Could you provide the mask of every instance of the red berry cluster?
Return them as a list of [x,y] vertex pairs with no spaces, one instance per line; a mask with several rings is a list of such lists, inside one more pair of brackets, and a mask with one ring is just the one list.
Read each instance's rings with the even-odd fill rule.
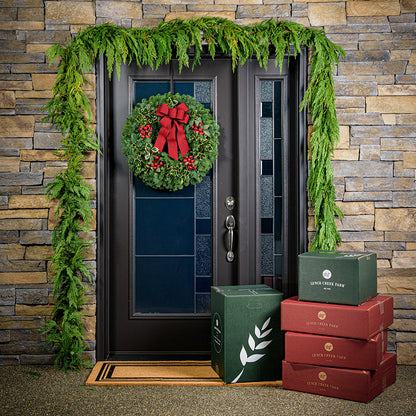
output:
[[195,160],[195,157],[191,155],[187,155],[183,160],[183,164],[184,163],[188,170],[195,170],[197,168],[194,164]]
[[138,129],[140,133],[140,137],[144,139],[145,138],[150,138],[152,134],[152,128],[149,123],[145,125],[140,125],[138,128]]
[[161,161],[159,156],[155,156],[154,161],[151,163],[149,163],[149,167],[150,166],[155,170],[163,165],[163,162]]
[[203,122],[199,123],[199,125],[194,124],[191,128],[194,134],[195,133],[200,135],[204,135],[204,133],[202,129],[202,127],[205,125],[202,123]]

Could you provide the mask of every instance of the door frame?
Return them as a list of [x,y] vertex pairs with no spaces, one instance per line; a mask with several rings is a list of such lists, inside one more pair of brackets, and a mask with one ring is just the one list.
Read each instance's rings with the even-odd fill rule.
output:
[[[290,55],[290,69],[288,79],[288,90],[292,92],[289,101],[291,126],[285,146],[284,170],[290,165],[290,172],[283,177],[283,189],[286,195],[284,205],[282,222],[283,226],[282,235],[285,251],[282,277],[279,285],[286,297],[297,294],[297,255],[307,250],[307,195],[306,191],[307,169],[307,135],[306,112],[298,110],[306,89],[307,67],[307,52],[305,48],[300,56],[298,53],[296,60]],[[248,195],[256,195],[257,177],[255,158],[257,141],[252,139],[256,133],[256,114],[249,110],[248,99],[254,95],[253,85],[249,85],[249,79],[253,76],[267,79],[267,72],[259,68],[256,59],[238,68],[237,79],[237,100],[240,112],[248,116],[238,118],[238,126],[239,142],[243,144],[238,149],[238,160],[244,160],[249,169],[238,169],[238,223],[252,225],[239,228],[239,241],[248,241],[238,256],[238,284],[257,284],[262,282],[257,281],[259,260],[258,256],[257,225],[248,219],[257,213],[256,197],[249,199]],[[111,133],[110,112],[110,82],[105,62],[102,57],[96,64],[97,84],[97,135],[103,154],[97,158],[97,229],[96,328],[96,346],[97,360],[104,360],[108,358],[110,346],[109,283],[109,262],[110,254],[108,232],[110,223],[109,206],[109,179],[110,175],[108,159],[108,139]],[[274,65],[273,56],[269,63]]]

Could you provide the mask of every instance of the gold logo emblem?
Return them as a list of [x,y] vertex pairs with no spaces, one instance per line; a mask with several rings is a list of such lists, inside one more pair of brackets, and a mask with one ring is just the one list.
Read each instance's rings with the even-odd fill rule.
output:
[[317,317],[321,320],[325,320],[326,318],[326,313],[323,311],[319,311],[317,316],[319,316]]
[[333,344],[329,342],[327,343],[325,343],[324,347],[326,351],[330,352],[331,351],[333,350]]
[[325,381],[327,378],[327,374],[324,372],[319,372],[318,376],[321,381]]

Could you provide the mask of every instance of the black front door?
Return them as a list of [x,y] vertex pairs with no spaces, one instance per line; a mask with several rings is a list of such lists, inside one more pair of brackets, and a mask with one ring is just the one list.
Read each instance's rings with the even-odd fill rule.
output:
[[[304,238],[299,231],[299,211],[305,211],[297,189],[303,180],[299,175],[299,149],[299,82],[293,82],[289,72],[280,74],[271,62],[272,71],[265,72],[252,62],[233,74],[230,59],[207,59],[192,72],[184,68],[180,74],[175,61],[155,71],[134,66],[124,66],[119,80],[115,79],[107,84],[103,124],[104,151],[101,167],[101,265],[103,272],[102,301],[98,316],[103,318],[104,328],[99,334],[98,352],[106,356],[208,356],[210,348],[210,286],[215,285],[251,284],[274,281],[288,296],[294,289],[295,279],[289,277],[295,268],[294,260]],[[136,103],[149,96],[169,92],[191,95],[212,111],[220,126],[219,157],[211,172],[199,184],[174,192],[154,191],[131,174],[121,150],[121,134],[126,118]],[[232,217],[236,225],[232,231],[226,228],[226,219]]]

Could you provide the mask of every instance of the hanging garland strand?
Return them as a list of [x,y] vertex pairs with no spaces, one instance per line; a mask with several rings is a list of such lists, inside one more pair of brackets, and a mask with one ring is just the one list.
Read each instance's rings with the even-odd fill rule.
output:
[[67,162],[67,169],[56,177],[45,189],[50,198],[58,199],[57,224],[53,232],[52,242],[54,253],[52,260],[55,303],[52,316],[45,325],[46,343],[52,343],[57,349],[56,363],[64,369],[76,370],[82,367],[81,353],[84,349],[84,333],[82,321],[82,310],[86,281],[90,280],[90,274],[84,263],[86,252],[91,243],[80,238],[80,231],[88,231],[92,214],[90,204],[90,190],[81,174],[82,164],[88,152],[100,150],[92,126],[93,120],[90,104],[83,87],[88,81],[86,74],[93,72],[95,60],[105,55],[110,78],[114,68],[119,75],[121,64],[135,62],[140,66],[149,66],[155,69],[174,58],[179,60],[179,68],[199,65],[204,43],[214,60],[217,51],[231,56],[233,70],[255,56],[261,66],[266,68],[271,45],[275,52],[276,64],[282,66],[285,54],[289,54],[292,47],[295,54],[302,53],[301,47],[313,49],[310,83],[302,101],[301,110],[309,105],[312,117],[313,129],[309,150],[310,168],[308,182],[309,198],[315,211],[316,234],[312,243],[312,249],[335,249],[341,238],[335,226],[335,215],[343,216],[335,203],[331,158],[339,139],[339,128],[335,111],[335,99],[332,72],[340,57],[345,55],[344,51],[328,40],[322,30],[309,29],[295,23],[270,20],[248,27],[238,25],[223,18],[204,18],[163,22],[155,29],[143,28],[125,29],[108,24],[89,27],[78,33],[68,46],[54,45],[48,49],[47,56],[51,62],[60,59],[58,74],[53,89],[53,96],[46,106],[47,115],[45,119],[54,125],[63,133],[62,146],[59,150],[60,157]]

